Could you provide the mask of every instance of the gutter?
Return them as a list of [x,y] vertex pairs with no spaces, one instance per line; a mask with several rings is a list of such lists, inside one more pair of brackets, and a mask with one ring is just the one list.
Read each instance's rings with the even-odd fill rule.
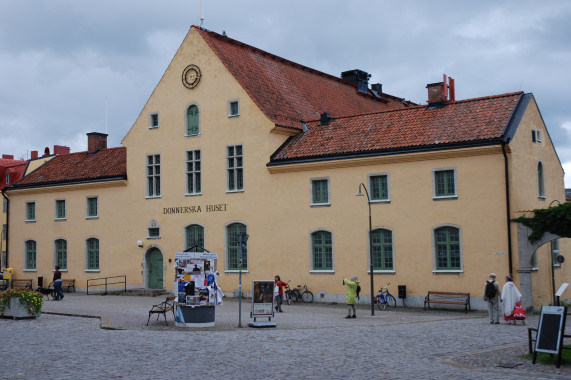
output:
[[[8,267],[8,251],[9,235],[8,230],[9,232],[9,209],[10,211],[9,203],[9,199],[5,194],[4,189],[1,190],[3,198],[6,199],[6,228],[6,233],[5,237],[6,245],[6,253],[4,265],[4,269]],[[1,259],[0,262],[2,261]]]
[[511,227],[510,208],[510,199],[509,176],[509,172],[508,159],[506,150],[506,146],[507,142],[501,142],[502,150],[504,158],[505,183],[506,197],[506,217],[508,241],[508,250],[509,270],[509,274],[513,276],[513,268],[512,245]]

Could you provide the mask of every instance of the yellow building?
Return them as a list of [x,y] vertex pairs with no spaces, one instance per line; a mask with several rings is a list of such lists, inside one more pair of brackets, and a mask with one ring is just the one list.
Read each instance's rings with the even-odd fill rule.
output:
[[[88,278],[126,275],[128,287],[173,288],[175,252],[201,248],[217,253],[221,288],[228,294],[237,288],[240,269],[246,290],[253,280],[272,279],[276,273],[292,285],[307,284],[321,302],[344,302],[342,279],[357,274],[363,287],[361,302],[370,302],[369,267],[373,267],[375,290],[389,282],[394,295],[398,284],[407,286],[407,305],[421,306],[428,290],[470,292],[473,308],[483,308],[482,292],[488,273],[507,274],[512,272],[525,297],[525,306],[550,303],[552,248],[548,243],[537,250],[535,262],[520,260],[517,225],[509,221],[526,210],[548,207],[553,200],[564,202],[563,170],[533,97],[521,92],[455,102],[447,81],[428,85],[428,105],[416,105],[383,92],[381,84],[368,85],[369,75],[361,70],[346,71],[340,79],[308,68],[215,33],[193,26],[120,147],[80,153],[88,171],[102,166],[100,178],[82,177],[78,170],[66,182],[55,158],[6,191],[11,202],[9,257],[18,277],[48,276],[65,251],[67,263],[64,278],[76,278],[78,288],[85,288]],[[117,159],[127,150],[123,169],[113,171],[108,160],[96,156],[106,152]],[[556,288],[570,275],[564,263],[554,271]],[[249,234],[241,268],[237,234]],[[29,242],[35,241],[36,267],[27,266]],[[25,221],[26,207],[35,201],[36,221]],[[96,220],[89,217],[89,204],[96,197],[99,207]],[[65,219],[57,218],[58,206],[63,199],[69,213]],[[568,252],[569,239],[560,239],[553,248]],[[95,239],[97,244],[98,266],[90,265]],[[369,219],[373,230],[369,241]]]

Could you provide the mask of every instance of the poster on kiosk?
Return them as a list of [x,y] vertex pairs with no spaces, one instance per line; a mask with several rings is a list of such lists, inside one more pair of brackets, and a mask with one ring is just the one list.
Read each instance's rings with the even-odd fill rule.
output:
[[216,268],[217,254],[209,252],[177,252],[175,258],[175,278],[174,289],[177,297],[176,302],[177,306],[175,322],[177,326],[184,327],[203,327],[214,326],[214,307],[221,303],[223,295],[217,284],[217,275]]

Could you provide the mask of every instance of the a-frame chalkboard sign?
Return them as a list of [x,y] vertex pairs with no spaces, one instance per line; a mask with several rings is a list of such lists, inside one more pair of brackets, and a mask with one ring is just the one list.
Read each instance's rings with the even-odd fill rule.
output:
[[543,306],[541,309],[541,313],[536,338],[535,349],[533,355],[533,364],[536,363],[537,352],[541,352],[553,354],[557,354],[557,367],[559,368],[561,364],[561,358],[566,319],[567,307],[561,306]]

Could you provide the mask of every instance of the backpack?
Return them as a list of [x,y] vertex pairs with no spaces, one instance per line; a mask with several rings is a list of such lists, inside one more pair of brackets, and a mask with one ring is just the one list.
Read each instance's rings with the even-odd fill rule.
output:
[[491,299],[493,299],[495,296],[496,298],[496,290],[495,283],[493,282],[488,281],[486,284],[485,293],[486,298]]
[[361,288],[358,284],[356,291],[357,297],[357,299],[359,299],[359,295],[361,290]]

